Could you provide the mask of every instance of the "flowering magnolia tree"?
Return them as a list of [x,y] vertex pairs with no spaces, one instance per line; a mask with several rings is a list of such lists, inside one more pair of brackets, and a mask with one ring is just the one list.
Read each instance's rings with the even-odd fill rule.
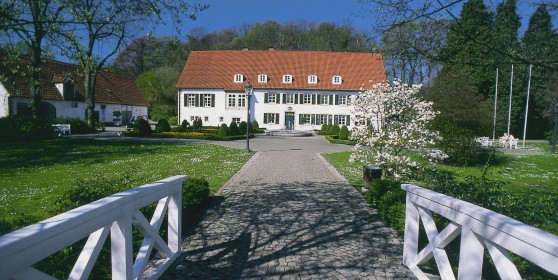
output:
[[423,101],[416,95],[421,86],[417,85],[408,86],[395,81],[390,84],[386,83],[377,84],[359,95],[353,102],[354,108],[353,112],[359,125],[355,126],[352,131],[352,139],[357,141],[351,156],[351,161],[358,161],[368,164],[372,163],[382,168],[386,174],[398,178],[410,176],[412,172],[424,169],[425,165],[436,164],[438,160],[445,158],[446,154],[432,147],[442,139],[437,132],[433,132],[428,129],[428,123],[438,114],[432,108],[432,103]]

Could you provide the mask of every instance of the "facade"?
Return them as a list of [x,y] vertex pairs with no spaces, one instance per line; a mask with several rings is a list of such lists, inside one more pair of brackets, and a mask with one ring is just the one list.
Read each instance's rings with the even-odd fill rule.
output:
[[179,121],[188,120],[191,124],[194,119],[201,118],[205,126],[217,126],[223,123],[228,125],[232,122],[247,121],[247,103],[245,88],[248,81],[253,85],[253,94],[250,99],[251,117],[250,121],[256,120],[260,127],[268,129],[282,129],[305,130],[320,129],[323,124],[334,124],[351,126],[355,125],[351,102],[362,89],[377,83],[387,81],[381,54],[304,51],[279,51],[270,49],[266,51],[241,50],[235,51],[195,51],[190,53],[177,84]]
[[[76,65],[50,60],[44,60],[42,67],[40,81],[42,102],[40,112],[40,118],[55,118],[64,117],[85,119],[87,114],[84,101],[85,91],[83,79],[78,73]],[[141,93],[132,78],[110,73],[106,71],[100,71],[97,78],[95,93],[95,114],[98,121],[118,125],[124,124],[133,116],[147,116],[149,103]],[[8,72],[7,69],[0,69],[0,75],[4,77],[0,82],[0,117],[11,115],[31,115],[31,106],[29,84],[29,78]],[[26,67],[25,62],[18,62],[21,68]]]

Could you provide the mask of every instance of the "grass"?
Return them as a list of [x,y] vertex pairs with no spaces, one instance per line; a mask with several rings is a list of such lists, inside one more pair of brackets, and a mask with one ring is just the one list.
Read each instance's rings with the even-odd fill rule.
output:
[[193,178],[206,178],[213,193],[238,171],[251,155],[239,149],[232,149],[214,145],[200,145],[169,143],[158,143],[127,141],[102,141],[79,139],[59,139],[35,143],[4,144],[0,146],[0,218],[13,217],[24,213],[45,218],[49,217],[55,200],[67,189],[75,184],[76,180],[93,178],[99,176],[110,178],[121,177],[128,173],[137,186],[175,175],[183,174]]

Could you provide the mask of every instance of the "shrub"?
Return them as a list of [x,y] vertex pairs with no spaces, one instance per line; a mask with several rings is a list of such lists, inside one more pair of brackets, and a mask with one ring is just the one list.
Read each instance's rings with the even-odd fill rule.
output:
[[133,127],[133,133],[138,136],[150,136],[152,133],[151,127],[146,119],[138,119],[135,123]]
[[171,130],[170,126],[167,120],[163,118],[160,118],[156,126],[156,131],[157,133],[166,132],[170,132]]
[[340,130],[339,133],[339,140],[348,140],[349,138],[349,131],[346,125],[343,125]]
[[472,166],[485,164],[490,155],[490,149],[482,147],[474,138],[474,136],[470,131],[455,126],[445,127],[445,131],[441,132],[443,139],[440,143],[440,149],[448,156],[444,161],[445,164],[457,166]]
[[260,127],[259,129],[259,123],[255,120],[254,119],[251,123],[251,130],[252,132],[256,132],[259,131]]
[[339,135],[340,129],[339,125],[332,125],[331,129],[328,131],[329,135]]
[[331,134],[330,133],[331,128],[332,130],[333,124],[327,124],[326,129],[327,130],[325,130],[327,134]]
[[30,117],[24,116],[7,116],[9,117],[0,118],[0,132],[1,130],[0,142],[9,142],[32,141],[38,141],[47,139],[51,136],[52,128],[49,122],[41,120],[36,120]]
[[220,125],[218,132],[218,136],[223,137],[230,135],[229,134],[229,130],[226,124],[225,125],[224,123]]
[[322,131],[323,131],[327,132],[328,130],[328,125],[324,123],[323,125],[322,123],[321,130]]
[[229,127],[229,135],[232,136],[240,135],[239,129],[236,123],[236,122],[232,121]]
[[[87,121],[77,118],[58,118],[50,120],[51,125],[52,124],[70,124],[71,126],[71,133],[74,134],[82,134],[94,132],[94,130],[90,128],[87,122]],[[96,122],[97,126],[101,122]]]
[[193,121],[192,126],[195,129],[201,129],[203,124],[201,118],[198,118]]
[[245,121],[241,121],[239,125],[239,133],[241,134],[245,134],[246,132],[247,126],[246,128],[247,124]]
[[181,124],[181,128],[184,130],[186,130],[190,125],[191,124],[187,121],[189,120],[184,119]]
[[178,123],[178,117],[176,116],[172,116],[168,118],[168,123],[171,125],[177,125]]
[[182,200],[183,207],[185,210],[192,209],[197,209],[204,205],[208,200],[210,192],[209,185],[208,181],[204,179],[190,178],[188,180],[184,181],[182,189],[183,189]]
[[405,221],[405,209],[406,195],[405,191],[401,189],[399,181],[382,179],[383,180],[376,180],[372,181],[370,189],[367,193],[367,199],[371,206],[377,209],[384,221],[400,233],[404,233]]

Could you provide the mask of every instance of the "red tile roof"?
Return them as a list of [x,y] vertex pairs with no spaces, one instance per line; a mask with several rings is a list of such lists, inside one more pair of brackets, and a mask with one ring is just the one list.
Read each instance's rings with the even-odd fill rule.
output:
[[[194,51],[190,53],[177,84],[177,88],[217,88],[227,90],[244,90],[245,83],[249,80],[255,88],[268,89],[301,89],[324,90],[358,90],[365,86],[387,80],[381,54],[368,53],[302,51],[286,51],[270,50],[266,51],[254,50],[230,50],[228,51]],[[244,74],[244,83],[234,83],[233,78],[235,74]],[[268,83],[258,83],[258,74],[268,74]],[[308,84],[308,75],[318,75],[318,84]],[[289,84],[283,83],[283,76],[287,74],[293,75],[293,82]],[[336,75],[341,76],[343,80],[342,84],[332,84],[332,77]]]
[[[100,71],[97,78],[97,82],[95,92],[95,103],[120,104],[142,106],[149,106],[149,102],[141,93],[132,78],[115,74],[105,71]],[[63,97],[56,87],[56,84],[61,83],[68,76],[72,76],[75,82],[76,99],[72,101],[84,101],[85,89],[83,78],[77,73],[78,69],[76,65],[61,62],[52,60],[46,60],[42,63],[40,80],[41,88],[41,97],[45,100],[63,100]],[[25,76],[10,74],[6,75],[7,80],[2,83],[6,88],[11,96],[26,97],[30,97],[29,82],[30,82],[27,72]],[[20,69],[25,69],[29,60],[21,60],[20,64]],[[0,69],[0,74],[4,72],[9,69]]]

